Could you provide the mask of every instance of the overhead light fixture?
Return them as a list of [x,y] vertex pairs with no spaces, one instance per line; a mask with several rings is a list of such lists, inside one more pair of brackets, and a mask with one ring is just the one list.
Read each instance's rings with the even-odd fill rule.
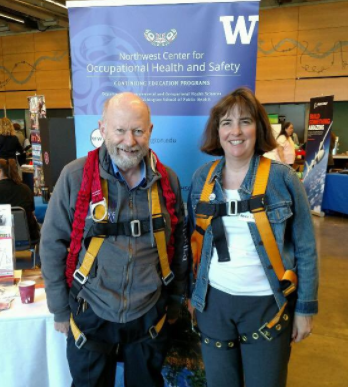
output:
[[55,19],[48,19],[44,20],[41,20],[41,24],[45,27],[57,26],[58,24],[57,20]]
[[52,4],[63,8],[66,9],[68,8],[64,5],[55,1],[51,0],[44,0],[44,1]]
[[22,19],[17,18],[3,13],[0,13],[0,17],[10,20],[15,21],[19,23],[25,24],[25,21]]

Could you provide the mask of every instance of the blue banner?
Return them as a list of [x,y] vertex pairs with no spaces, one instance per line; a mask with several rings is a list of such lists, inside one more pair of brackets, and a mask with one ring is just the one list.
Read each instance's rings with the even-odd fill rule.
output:
[[77,156],[81,157],[100,143],[98,124],[105,100],[116,94],[127,91],[137,93],[150,106],[154,128],[151,140],[151,147],[158,155],[162,162],[173,168],[179,176],[183,189],[185,198],[194,170],[210,158],[199,151],[201,138],[211,107],[223,96],[240,86],[246,86],[255,90],[259,1],[236,2],[114,6],[89,6],[87,2],[68,2],[69,13],[73,92],[77,149]]
[[317,214],[321,214],[321,208],[324,192],[330,144],[330,134],[333,121],[333,96],[324,96],[326,97],[311,98],[310,103],[308,134],[305,161],[304,176],[303,181],[308,197],[312,212]]

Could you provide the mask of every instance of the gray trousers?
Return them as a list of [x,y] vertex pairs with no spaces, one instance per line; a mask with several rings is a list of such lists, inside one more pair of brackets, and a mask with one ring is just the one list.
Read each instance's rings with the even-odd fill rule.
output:
[[[202,335],[202,352],[208,387],[243,387],[245,382],[246,387],[286,387],[288,362],[290,357],[290,349],[293,315],[293,310],[287,311],[289,319],[279,329],[274,331],[272,340],[268,341],[260,335],[253,335],[259,337],[254,340],[252,333],[258,333],[259,328],[274,317],[278,311],[274,296],[233,296],[213,288],[209,286],[206,307],[202,313],[196,311],[197,323]],[[246,343],[237,343],[240,336],[247,337]]]

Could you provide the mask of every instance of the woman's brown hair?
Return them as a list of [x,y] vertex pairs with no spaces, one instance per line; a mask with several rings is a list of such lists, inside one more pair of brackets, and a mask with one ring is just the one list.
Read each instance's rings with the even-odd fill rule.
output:
[[271,126],[266,112],[264,108],[256,98],[253,92],[247,88],[241,87],[221,99],[211,110],[210,115],[203,136],[203,140],[201,150],[209,155],[220,156],[225,155],[220,143],[218,130],[221,118],[224,117],[235,105],[239,108],[241,112],[249,113],[255,122],[256,124],[256,136],[255,153],[261,155],[266,152],[270,151],[277,147],[276,141],[274,138]]
[[4,160],[6,159],[0,159],[0,169],[3,173],[3,176],[13,181],[14,183],[19,184],[21,183],[21,179],[17,171],[17,165],[15,160],[13,159]]
[[11,121],[11,120],[6,117],[5,117],[1,119],[0,124],[0,135],[9,136],[15,136],[15,130]]

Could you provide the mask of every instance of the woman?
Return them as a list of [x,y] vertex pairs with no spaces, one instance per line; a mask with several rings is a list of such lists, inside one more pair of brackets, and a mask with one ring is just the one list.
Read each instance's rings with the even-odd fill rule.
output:
[[295,158],[295,145],[292,139],[292,135],[294,131],[293,126],[291,122],[285,122],[283,125],[281,130],[277,138],[278,146],[277,150],[281,161],[291,166],[294,164]]
[[16,161],[12,159],[4,160],[6,159],[0,159],[0,204],[9,204],[12,206],[18,206],[24,208],[26,212],[31,239],[34,241],[40,238],[40,229],[38,224],[34,215],[34,197],[32,192],[28,186],[22,183],[17,171]]
[[17,137],[12,123],[9,119],[5,117],[0,120],[0,158],[7,160],[8,159],[16,159],[16,154],[17,152],[21,154],[23,153],[23,149],[19,142]]
[[[287,370],[291,341],[299,342],[310,335],[312,328],[312,316],[317,313],[317,259],[312,221],[304,188],[293,170],[284,164],[261,157],[263,153],[272,150],[276,145],[266,112],[250,90],[241,87],[220,100],[212,110],[205,131],[202,151],[213,156],[223,156],[217,164],[209,163],[198,169],[194,175],[188,201],[189,229],[194,230],[191,237],[191,250],[194,262],[193,275],[195,279],[192,291],[191,308],[196,308],[196,318],[202,341],[202,351],[208,387],[243,387],[245,382],[246,387],[282,387],[286,385]],[[261,164],[270,166],[270,171],[264,195],[251,194],[262,190],[260,183],[260,175],[265,182],[265,175],[262,171]],[[280,261],[275,260],[276,252],[268,253],[272,239]],[[272,236],[263,235],[269,224]],[[260,223],[260,217],[264,220],[266,213],[269,220],[266,224]],[[281,267],[285,273],[283,278],[278,278]],[[298,287],[295,293],[296,271],[298,278]]]

